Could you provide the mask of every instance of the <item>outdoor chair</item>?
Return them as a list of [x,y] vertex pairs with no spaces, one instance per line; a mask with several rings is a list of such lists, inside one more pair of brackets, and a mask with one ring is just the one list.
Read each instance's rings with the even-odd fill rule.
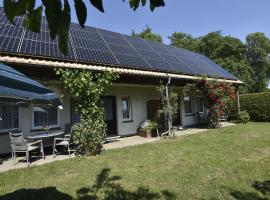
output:
[[44,158],[44,152],[42,140],[34,141],[36,142],[28,143],[26,139],[25,141],[22,131],[18,131],[16,132],[9,132],[11,144],[12,152],[12,157],[14,160],[14,165],[15,163],[16,157],[16,153],[19,152],[26,153],[26,158],[27,164],[28,166],[29,162],[30,152],[35,150],[39,148],[42,155],[43,160]]
[[70,152],[75,151],[75,150],[70,149],[71,143],[71,129],[72,129],[70,124],[66,124],[65,127],[65,133],[68,133],[64,135],[64,138],[54,138],[53,149],[53,157],[57,156],[56,155],[55,153],[57,152],[56,147],[58,146],[62,146],[66,147],[69,155],[70,157]]
[[228,118],[228,114],[224,114],[226,115],[223,115],[219,117],[219,120],[220,126],[222,122],[227,123]]
[[207,123],[207,119],[208,121],[207,116],[206,114],[201,114],[198,112],[196,112],[196,116],[198,121],[199,121],[200,125],[202,123]]

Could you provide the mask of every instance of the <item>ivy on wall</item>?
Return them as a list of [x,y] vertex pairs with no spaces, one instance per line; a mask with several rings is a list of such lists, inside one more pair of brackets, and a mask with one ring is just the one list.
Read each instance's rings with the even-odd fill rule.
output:
[[104,115],[104,110],[102,105],[101,98],[105,91],[112,83],[118,76],[112,72],[94,72],[87,70],[75,69],[59,68],[56,69],[56,73],[60,78],[65,88],[68,89],[72,96],[76,98],[75,106],[76,110],[80,116],[80,122],[72,127],[72,135],[73,139],[77,146],[79,152],[84,154],[95,155],[101,152],[102,144],[106,135],[106,125]]

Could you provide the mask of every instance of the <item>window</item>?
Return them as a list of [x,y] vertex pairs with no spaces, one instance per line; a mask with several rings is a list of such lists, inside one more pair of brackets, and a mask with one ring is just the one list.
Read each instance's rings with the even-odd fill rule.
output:
[[76,111],[75,104],[76,102],[74,98],[71,98],[70,101],[70,121],[72,125],[76,123],[80,122],[80,116],[78,112]]
[[4,103],[0,103],[0,131],[7,131],[10,129],[14,129],[19,128],[19,115],[18,106],[17,106],[13,104]]
[[192,114],[192,102],[191,97],[184,97],[184,104],[185,114]]
[[34,105],[33,108],[34,117],[33,122],[33,127],[36,128],[41,128],[47,126],[51,127],[55,127],[59,125],[58,122],[59,122],[58,117],[58,111],[57,107],[48,106],[40,105]]
[[131,114],[131,107],[130,98],[128,97],[124,97],[121,99],[122,113],[124,122],[125,121],[130,120],[132,119]]
[[197,100],[197,112],[202,113],[204,112],[204,98],[202,97],[198,97]]

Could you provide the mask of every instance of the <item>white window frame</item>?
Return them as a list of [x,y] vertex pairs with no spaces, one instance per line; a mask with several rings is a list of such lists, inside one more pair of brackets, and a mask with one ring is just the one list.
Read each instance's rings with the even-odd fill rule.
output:
[[[121,104],[121,112],[122,120],[123,122],[132,121],[133,119],[132,104],[132,100],[130,96],[123,96],[120,98]],[[128,99],[129,101],[129,118],[124,118],[123,114],[122,103],[123,99]]]
[[[201,114],[205,113],[205,101],[203,97],[197,97],[197,102],[196,100],[197,108],[197,112],[199,112]],[[198,107],[198,103],[199,103],[202,98],[202,111],[199,111]]]
[[[20,127],[20,121],[21,123],[20,116],[20,109],[18,106],[18,127],[16,128],[0,129],[0,136],[1,134],[1,133],[5,133],[13,129],[19,129]],[[0,103],[12,105],[12,103],[4,102],[2,102]]]
[[[184,98],[184,110],[185,116],[188,116],[193,114],[193,106],[192,97],[191,96],[187,96],[185,97]],[[188,112],[187,114],[185,107],[185,103],[186,101],[190,101],[191,108],[191,112]]]
[[[39,104],[35,104],[31,103],[31,124],[32,130],[36,130],[41,129],[44,127],[42,126],[35,126],[34,123],[34,106]],[[51,125],[48,127],[53,128],[59,128],[60,126],[60,112],[58,108],[56,108],[57,110],[57,124],[55,125]]]

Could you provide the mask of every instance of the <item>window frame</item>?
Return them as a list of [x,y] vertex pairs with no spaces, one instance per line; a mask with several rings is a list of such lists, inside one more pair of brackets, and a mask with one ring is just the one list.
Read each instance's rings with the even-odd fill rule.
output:
[[[121,109],[122,121],[124,122],[128,122],[133,120],[133,116],[132,105],[132,101],[130,96],[122,96],[120,100],[121,100]],[[123,99],[128,99],[129,107],[129,118],[124,118],[123,112],[123,108],[122,105]]]
[[[185,96],[184,99],[184,110],[185,116],[188,116],[193,115],[193,108],[192,101],[193,103],[192,98],[191,96]],[[185,102],[190,102],[190,112],[186,112]],[[189,100],[186,100],[186,98],[189,98]]]
[[[35,104],[31,103],[31,126],[32,130],[38,130],[43,128],[43,126],[35,126],[34,121],[34,107],[39,105],[40,104]],[[49,129],[54,128],[59,128],[60,126],[60,109],[59,111],[58,107],[56,107],[57,111],[57,124],[48,126],[51,128]]]
[[[197,97],[197,102],[196,100],[197,106],[197,112],[201,114],[205,113],[205,101],[204,97]],[[199,102],[202,103],[202,111],[199,111],[199,106],[198,108],[199,104],[198,105]]]
[[[0,129],[0,134],[9,132],[10,130],[15,129],[19,129],[20,127],[20,120],[21,122],[20,117],[20,110],[18,105],[17,107],[18,111],[18,127],[4,129]],[[0,104],[4,104],[12,106],[17,106],[15,105],[12,103],[4,102],[0,102]]]

